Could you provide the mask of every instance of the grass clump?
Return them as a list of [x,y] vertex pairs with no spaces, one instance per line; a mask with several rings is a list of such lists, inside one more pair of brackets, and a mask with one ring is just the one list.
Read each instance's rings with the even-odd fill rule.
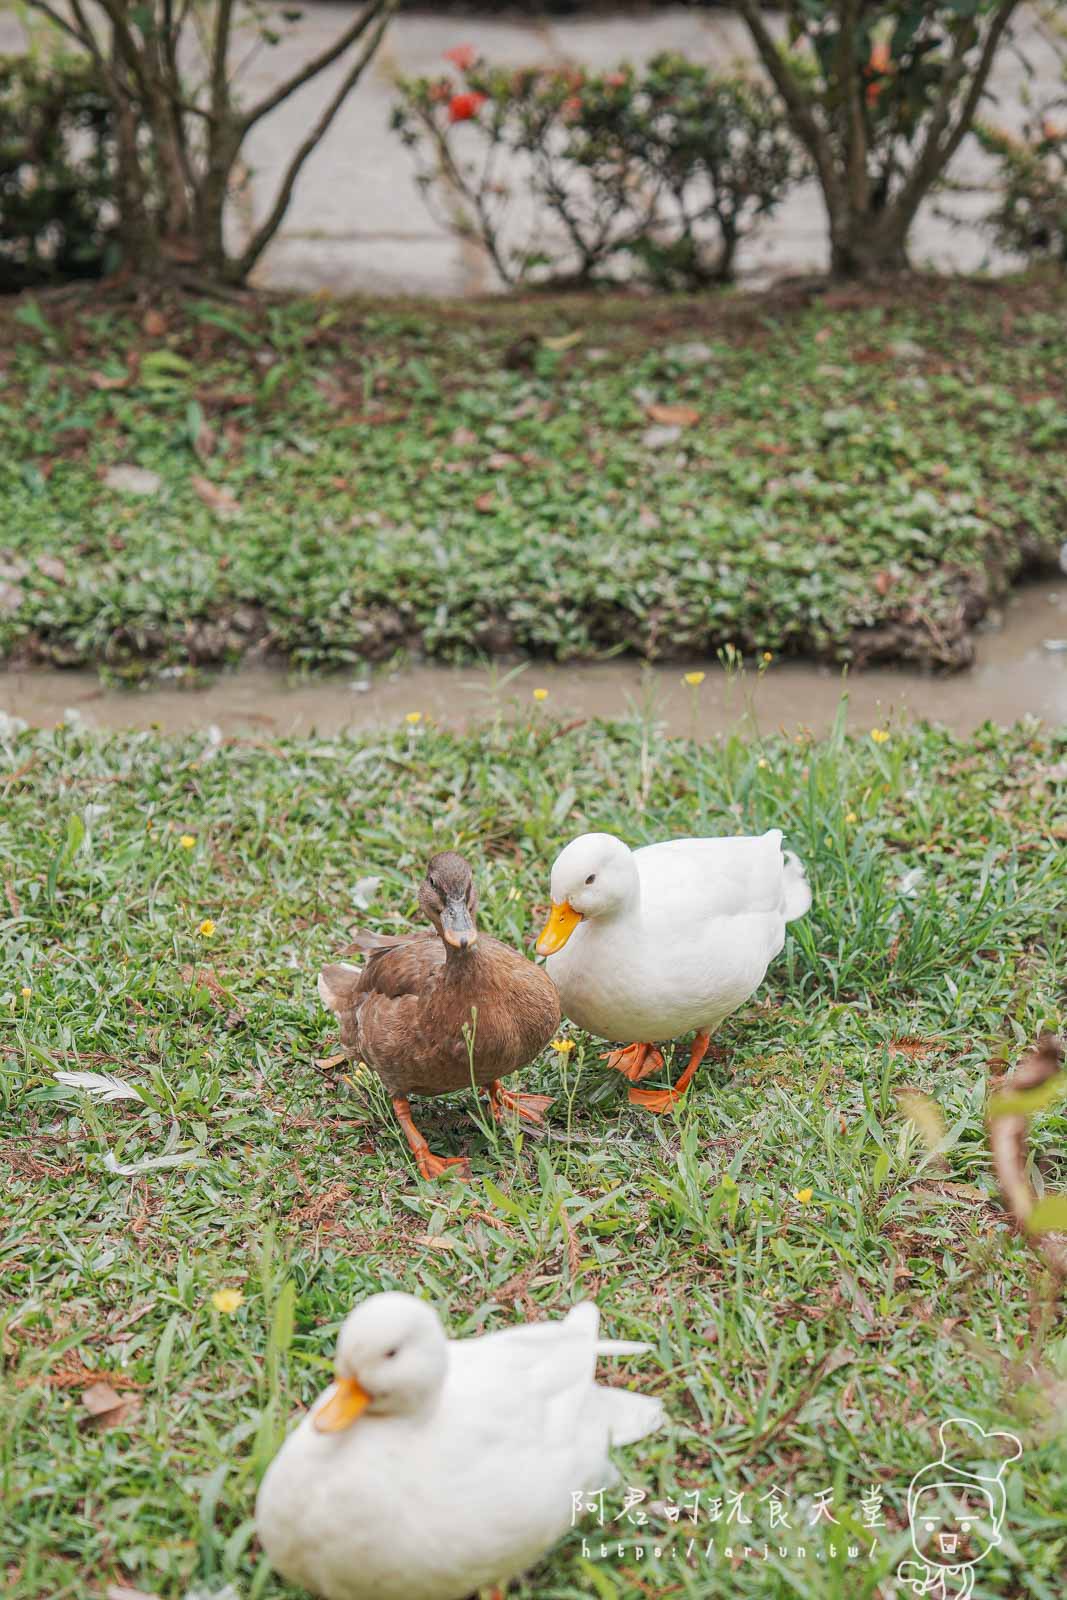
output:
[[[982,1565],[990,1594],[1053,1598],[1062,1568],[1067,1446],[1054,1396],[1067,1377],[1063,1328],[1039,1314],[1031,1254],[1004,1224],[982,1131],[991,1038],[1027,1038],[1063,1004],[1067,738],[1026,725],[962,740],[925,728],[870,737],[689,744],[636,722],[561,730],[539,717],[460,738],[424,726],[369,737],[287,743],[87,737],[69,725],[0,746],[5,915],[0,925],[0,1155],[7,1169],[0,1249],[5,1525],[1,1563],[7,1600],[91,1600],[120,1578],[169,1600],[232,1582],[247,1600],[282,1596],[252,1542],[253,1489],[289,1411],[324,1385],[339,1321],[355,1299],[382,1286],[416,1289],[434,1299],[457,1335],[551,1314],[592,1293],[614,1335],[651,1340],[655,1354],[616,1373],[664,1396],[672,1429],[631,1454],[625,1481],[646,1491],[647,1529],[613,1519],[603,1535],[589,1519],[531,1576],[521,1594],[555,1600],[589,1594],[873,1600],[907,1552],[908,1478],[932,1457],[937,1422],[956,1413],[1022,1433],[1027,1450],[1012,1490],[1009,1540]],[[347,943],[353,923],[406,928],[427,854],[447,841],[473,859],[487,931],[527,946],[544,906],[553,853],[582,827],[611,828],[635,844],[671,834],[761,829],[780,824],[810,872],[815,900],[757,998],[726,1024],[677,1121],[641,1114],[580,1031],[570,1052],[547,1051],[523,1082],[557,1096],[545,1141],[474,1125],[466,1098],[422,1103],[420,1120],[438,1151],[472,1155],[472,1185],[420,1185],[376,1081],[320,1069],[334,1042],[313,988],[316,967]],[[1034,1155],[1048,1189],[1067,1183],[1062,1106],[1034,1125]],[[142,1096],[99,1105],[53,1076],[70,1069],[113,1073]],[[110,1426],[86,1426],[83,1388],[106,1376],[126,1407]],[[770,1489],[781,1491],[795,1532],[762,1558]],[[701,1526],[668,1520],[662,1503],[690,1506],[700,1492]],[[354,905],[355,882],[382,878],[368,912]],[[875,1494],[884,1524],[867,1530],[862,1505]],[[809,1518],[827,1490],[836,1527]]]
[[271,648],[303,668],[339,668],[413,651],[448,660],[514,650],[568,659],[625,650],[656,658],[733,646],[843,660],[901,659],[955,667],[971,659],[973,625],[1026,564],[1055,557],[1064,527],[1067,339],[1062,290],[1051,285],[981,289],[924,283],[909,302],[858,291],[821,299],[551,300],[440,309],[302,301],[254,307],[190,303],[135,321],[125,310],[30,301],[0,315],[0,481],[5,529],[0,557],[0,658],[98,664],[136,674],[148,663],[213,664]]

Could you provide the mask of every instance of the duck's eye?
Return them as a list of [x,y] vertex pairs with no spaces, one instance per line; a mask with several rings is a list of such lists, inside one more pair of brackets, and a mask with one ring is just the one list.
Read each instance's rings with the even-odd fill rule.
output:
[[391,1348],[385,1352],[385,1359],[393,1359],[398,1353],[398,1347]]
[[592,885],[595,881],[596,875],[595,873],[591,873],[585,880],[586,885]]

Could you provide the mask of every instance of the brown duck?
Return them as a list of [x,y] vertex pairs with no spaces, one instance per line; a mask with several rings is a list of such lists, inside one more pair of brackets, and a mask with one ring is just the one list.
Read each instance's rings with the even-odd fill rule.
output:
[[419,892],[419,905],[435,930],[395,937],[362,932],[353,943],[368,954],[362,969],[340,964],[324,966],[317,982],[323,1003],[338,1016],[344,1053],[373,1067],[392,1098],[393,1106],[423,1178],[434,1178],[453,1165],[469,1176],[467,1159],[435,1157],[412,1119],[408,1095],[437,1095],[479,1085],[488,1087],[491,1112],[500,1119],[509,1109],[532,1122],[541,1122],[550,1097],[509,1092],[500,1080],[533,1060],[560,1026],[558,990],[544,971],[504,944],[478,932],[475,922],[477,898],[471,870],[463,856],[448,850],[432,857]]

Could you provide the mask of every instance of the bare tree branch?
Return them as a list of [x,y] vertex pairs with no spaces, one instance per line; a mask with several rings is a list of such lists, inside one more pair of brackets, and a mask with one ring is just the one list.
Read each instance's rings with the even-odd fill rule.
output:
[[26,0],[30,7],[46,16],[57,28],[84,48],[98,60],[99,53],[95,38],[82,17],[78,19],[80,24],[86,28],[86,33],[82,32],[45,0]]
[[359,55],[320,117],[296,152],[285,173],[273,208],[264,223],[255,233],[236,264],[236,274],[241,277],[247,276],[277,231],[290,201],[297,178],[304,164],[328,130],[341,106],[375,54],[387,27],[397,0],[378,0],[373,9],[380,18]]
[[965,58],[968,47],[964,28],[958,34],[922,150],[898,196],[896,203],[901,213],[909,218],[913,216],[927,191],[944,170],[971,126],[980,99],[983,94],[1001,39],[1020,0],[1002,0],[987,32],[980,58],[973,71],[969,89],[948,139],[944,137],[950,123],[954,98],[966,71]]
[[1003,0],[989,28],[980,61],[972,77],[971,85],[956,123],[944,148],[939,171],[943,171],[971,127],[980,100],[985,90],[999,45],[1021,0]]
[[230,106],[227,61],[232,22],[233,0],[217,0],[214,32],[211,47],[210,82],[210,102],[213,116],[222,118]]
[[257,122],[276,108],[300,88],[332,64],[360,39],[374,21],[384,13],[382,25],[375,31],[373,54],[384,30],[384,25],[395,8],[397,0],[372,0],[348,28],[344,30],[328,48],[306,63],[300,70],[243,114],[241,121],[242,130],[246,133]]
[[846,165],[846,182],[852,207],[863,212],[867,209],[869,197],[867,132],[863,114],[860,76],[856,69],[856,49],[859,30],[859,0],[844,0],[838,44],[840,80],[846,89],[847,100]]
[[784,102],[793,127],[815,164],[821,185],[831,207],[838,207],[844,198],[836,169],[831,141],[815,116],[805,89],[791,69],[766,25],[760,9],[760,0],[738,0],[738,8],[748,27],[761,59]]

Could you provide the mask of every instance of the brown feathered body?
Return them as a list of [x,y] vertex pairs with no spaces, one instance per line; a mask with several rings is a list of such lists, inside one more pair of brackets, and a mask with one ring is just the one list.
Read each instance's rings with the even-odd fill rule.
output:
[[560,1027],[560,1007],[556,986],[543,970],[506,945],[481,933],[472,948],[448,948],[429,930],[396,940],[365,933],[356,942],[370,952],[362,969],[338,965],[324,967],[319,984],[324,1000],[339,1017],[341,1044],[350,1058],[370,1064],[392,1096],[432,1096],[484,1084],[516,1072],[535,1058]]

